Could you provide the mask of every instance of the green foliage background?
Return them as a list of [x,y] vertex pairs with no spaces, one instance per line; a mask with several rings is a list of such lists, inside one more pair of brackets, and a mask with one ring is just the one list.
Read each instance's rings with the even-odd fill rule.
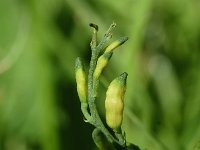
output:
[[104,111],[103,106],[106,88],[112,79],[125,71],[129,73],[124,116],[123,129],[126,133],[126,139],[144,149],[153,150],[197,150],[200,146],[200,73],[200,0],[125,0],[121,1],[109,0],[6,0],[0,0],[0,150],[58,150],[95,149],[91,136],[93,127],[84,123],[80,108],[80,103],[77,96],[74,74],[74,61],[77,56],[84,58],[86,66],[89,64],[90,52],[89,44],[91,39],[91,31],[88,25],[91,22],[98,24],[100,28],[99,33],[99,39],[114,20],[118,24],[113,39],[121,36],[126,36],[130,37],[129,41],[116,51],[102,77],[98,103],[103,119]]

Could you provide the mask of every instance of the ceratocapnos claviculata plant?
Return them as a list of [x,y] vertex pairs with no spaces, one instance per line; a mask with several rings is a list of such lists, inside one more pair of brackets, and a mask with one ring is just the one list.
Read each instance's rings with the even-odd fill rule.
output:
[[112,23],[111,25],[98,45],[97,42],[97,36],[98,26],[91,23],[90,26],[93,30],[92,40],[90,44],[91,48],[91,53],[92,51],[89,69],[88,78],[86,78],[86,73],[83,66],[81,59],[77,57],[75,64],[75,72],[76,76],[77,88],[78,93],[81,104],[81,109],[83,114],[85,118],[85,121],[93,125],[95,128],[92,135],[95,143],[98,148],[103,150],[104,149],[130,150],[139,150],[139,147],[133,144],[127,144],[124,134],[122,134],[121,126],[123,118],[124,102],[124,97],[126,89],[126,82],[128,74],[125,72],[111,82],[107,90],[106,95],[105,105],[106,115],[106,120],[107,126],[105,126],[100,117],[95,102],[98,94],[97,92],[99,83],[99,79],[101,74],[103,70],[107,65],[109,61],[112,56],[114,49],[115,49],[127,41],[129,37],[122,37],[117,40],[113,42],[108,46],[106,48],[107,42],[111,39],[113,30],[116,26],[116,23]]

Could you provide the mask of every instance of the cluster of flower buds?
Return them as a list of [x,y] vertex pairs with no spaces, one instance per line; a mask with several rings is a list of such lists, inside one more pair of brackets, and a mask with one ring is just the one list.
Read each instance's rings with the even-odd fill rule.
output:
[[[107,125],[115,131],[122,127],[121,126],[123,118],[124,102],[124,97],[126,89],[126,85],[127,73],[123,73],[118,77],[111,82],[106,93],[105,107],[106,113],[106,121]],[[115,41],[110,44],[110,45],[106,47],[102,55],[98,57],[97,61],[96,62],[96,67],[94,68],[93,77],[93,87],[97,86],[99,86],[94,84],[99,82],[100,74],[101,76],[102,72],[107,65],[113,53],[114,48],[115,49],[124,43],[128,40],[128,37],[122,37]],[[81,104],[83,104],[87,107],[87,93],[86,75],[81,61],[79,57],[76,60],[75,70],[76,74],[77,90]],[[97,41],[95,40],[94,40],[92,44],[93,44]],[[97,29],[95,27],[95,34]],[[94,25],[91,24],[92,28]]]

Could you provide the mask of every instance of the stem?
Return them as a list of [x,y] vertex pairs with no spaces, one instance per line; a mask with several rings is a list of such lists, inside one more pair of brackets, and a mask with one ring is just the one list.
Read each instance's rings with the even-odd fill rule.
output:
[[88,109],[88,104],[86,103],[81,103],[81,110],[86,120],[86,122],[90,122],[91,118],[90,113],[89,115],[88,111],[87,107]]
[[122,136],[122,132],[121,127],[119,129],[115,130],[114,129],[115,135],[121,144],[122,143],[124,146],[125,144],[126,143],[123,135]]
[[93,88],[94,83],[95,81],[93,79],[93,74],[95,69],[98,56],[96,49],[93,49],[92,52],[92,57],[91,57],[89,73],[88,78],[88,102],[90,110],[91,116],[92,116],[91,123],[92,124],[102,131],[111,143],[114,139],[107,129],[105,128],[101,119],[99,115],[96,107],[96,102],[95,104],[96,97],[94,93],[96,93],[97,87]]
[[[114,138],[105,127],[98,113],[95,101],[96,99],[96,95],[93,93],[96,93],[98,88],[97,89],[97,84],[94,83],[98,82],[97,80],[93,80],[93,74],[96,67],[96,64],[100,50],[96,48],[96,42],[97,26],[93,24],[90,24],[90,26],[94,28],[93,31],[92,41],[91,44],[92,54],[90,63],[90,67],[88,77],[88,102],[91,115],[92,119],[91,117],[90,123],[92,124],[102,131],[111,143],[115,142],[119,142],[118,141],[114,139]],[[107,38],[111,31],[111,26],[107,32],[105,37]],[[95,85],[95,89],[94,87],[93,85]],[[104,39],[103,41],[105,41]],[[113,25],[112,26],[113,28]]]
[[97,57],[95,49],[93,50],[92,51],[92,55],[90,63],[90,66],[88,78],[88,102],[90,110],[90,112],[93,119],[95,116],[96,111],[95,108],[96,110],[95,105],[95,99],[96,99],[93,95],[93,76],[94,70],[96,66]]

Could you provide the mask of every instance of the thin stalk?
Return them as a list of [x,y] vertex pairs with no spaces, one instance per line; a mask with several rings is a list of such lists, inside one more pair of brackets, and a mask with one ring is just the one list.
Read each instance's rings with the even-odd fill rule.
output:
[[[90,67],[88,77],[88,102],[91,115],[92,119],[91,117],[90,123],[92,124],[102,131],[111,143],[116,142],[118,143],[119,142],[115,139],[114,138],[105,127],[98,113],[95,101],[96,99],[96,95],[93,93],[97,93],[97,89],[98,89],[96,82],[98,82],[97,80],[93,80],[93,74],[96,67],[96,65],[99,53],[100,53],[100,49],[98,48],[97,50],[96,41],[96,36],[98,28],[97,25],[91,24],[90,25],[92,28],[93,26],[93,34],[92,38],[91,45],[92,54],[90,62]],[[111,30],[111,26],[105,35],[105,39],[106,38],[110,35]],[[101,40],[103,41],[104,44],[105,42],[105,40]],[[114,26],[115,25],[112,25],[112,29]],[[100,45],[102,45],[101,43],[100,41]],[[101,46],[100,47],[101,49]]]
[[81,103],[81,110],[86,120],[84,121],[86,122],[90,122],[91,118],[90,114],[89,113],[87,107],[88,109],[88,104],[86,103]]

